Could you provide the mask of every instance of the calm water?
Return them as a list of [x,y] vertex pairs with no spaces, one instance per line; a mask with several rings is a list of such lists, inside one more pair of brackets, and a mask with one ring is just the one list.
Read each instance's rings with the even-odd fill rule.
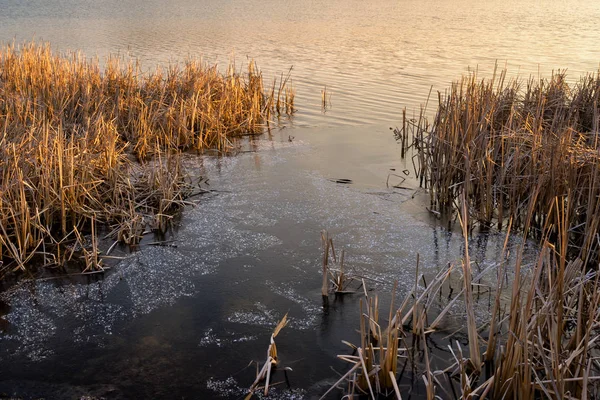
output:
[[[403,184],[411,189],[386,189],[385,182],[389,169],[403,170],[408,167],[398,159],[396,146],[387,128],[371,128],[369,145],[359,152],[355,149],[364,141],[365,127],[312,129],[296,128],[293,143],[285,137],[255,141],[249,148],[253,151],[226,158],[189,158],[189,167],[211,178],[212,195],[198,200],[197,206],[186,211],[173,236],[172,247],[145,246],[101,279],[70,279],[28,282],[0,295],[6,326],[0,337],[0,392],[28,398],[77,398],[83,394],[112,398],[242,398],[255,376],[255,366],[247,367],[252,360],[263,362],[270,334],[279,319],[288,312],[290,323],[276,340],[282,364],[293,369],[289,376],[292,392],[280,387],[275,399],[319,398],[335,380],[336,372],[347,368],[335,355],[349,353],[342,340],[358,343],[359,294],[332,301],[328,309],[321,306],[320,230],[326,228],[333,235],[337,249],[347,250],[346,266],[367,279],[368,289],[380,294],[382,304],[389,304],[393,281],[399,281],[398,293],[402,299],[413,286],[417,254],[421,254],[421,270],[430,282],[432,275],[462,256],[462,237],[433,224],[411,179]],[[454,316],[430,342],[433,366],[445,367],[451,356],[442,338],[460,328],[465,306],[459,302],[453,307]],[[491,233],[472,241],[472,256],[481,270],[499,261],[504,235]],[[421,399],[420,376],[412,374],[410,365],[400,385],[404,393]],[[477,312],[482,321],[489,312],[490,297],[483,295]],[[494,281],[496,272],[492,267],[483,283]],[[335,183],[338,178],[353,179],[353,185]],[[450,294],[446,287],[440,306]],[[280,372],[272,380],[284,380]],[[511,247],[520,241],[514,237]],[[413,389],[411,377],[418,383]]]
[[[548,73],[554,69],[568,69],[572,77],[598,69],[600,61],[598,46],[600,39],[600,2],[593,0],[372,0],[287,1],[273,0],[146,0],[104,0],[88,1],[66,0],[0,0],[0,41],[40,39],[50,41],[58,50],[75,49],[101,58],[110,53],[130,54],[140,59],[147,68],[171,61],[180,61],[189,56],[201,57],[210,62],[226,63],[233,55],[241,66],[247,58],[255,59],[267,74],[286,72],[292,65],[299,111],[294,123],[304,126],[381,123],[392,124],[397,121],[400,109],[424,103],[431,86],[440,91],[470,67],[490,74],[496,61],[501,65],[507,64],[511,72],[526,74]],[[331,93],[332,108],[324,116],[321,112],[321,91],[325,85]]]
[[[246,144],[244,153],[227,158],[189,157],[189,169],[208,178],[215,193],[196,200],[197,206],[186,211],[174,230],[169,247],[142,246],[142,250],[119,263],[103,277],[59,279],[24,283],[0,294],[0,397],[70,399],[88,395],[107,398],[241,398],[254,377],[254,367],[246,367],[251,360],[263,362],[271,330],[281,316],[289,312],[290,324],[277,340],[282,363],[295,371],[288,373],[292,390],[279,388],[274,398],[319,398],[345,366],[335,355],[348,352],[341,339],[357,342],[358,296],[349,296],[323,309],[320,296],[320,230],[329,229],[338,247],[347,249],[347,264],[375,281],[368,284],[388,304],[392,281],[398,280],[400,297],[412,288],[417,253],[421,256],[421,271],[430,277],[449,262],[461,259],[462,238],[438,225],[425,211],[426,199],[412,179],[412,163],[400,160],[399,151],[388,127],[397,124],[402,107],[414,108],[424,101],[432,85],[438,91],[470,68],[478,67],[485,75],[491,72],[496,61],[524,75],[568,67],[572,77],[599,68],[600,3],[593,1],[336,1],[190,1],[0,1],[0,41],[44,39],[60,50],[76,49],[101,57],[116,52],[138,57],[145,67],[202,56],[209,62],[225,63],[233,56],[241,67],[247,58],[255,59],[268,77],[286,71],[292,66],[299,110],[291,125],[269,136]],[[481,269],[498,262],[504,236],[490,233],[473,240],[472,255]],[[444,332],[429,343],[434,368],[448,365],[444,337],[462,323],[464,307],[458,302]],[[407,398],[423,396],[418,373],[406,372],[400,386]],[[385,183],[390,173],[410,172],[403,189],[389,189]],[[322,113],[320,93],[325,84],[331,93],[332,108]],[[485,319],[489,298],[479,298],[478,317]],[[348,186],[334,182],[341,178],[352,180]],[[486,279],[493,282],[494,269]]]

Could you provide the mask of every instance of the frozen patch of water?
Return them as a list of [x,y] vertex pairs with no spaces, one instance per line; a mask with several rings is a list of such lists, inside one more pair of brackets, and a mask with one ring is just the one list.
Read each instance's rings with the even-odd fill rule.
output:
[[21,301],[22,307],[10,313],[4,318],[13,326],[19,327],[16,331],[11,330],[8,334],[0,336],[0,343],[4,342],[13,343],[17,347],[7,354],[2,354],[8,346],[4,345],[0,347],[0,357],[3,358],[10,355],[17,356],[23,354],[32,361],[39,361],[53,354],[52,350],[45,348],[39,345],[55,334],[57,330],[57,326],[52,318],[40,310],[39,306],[23,291],[19,290],[15,297],[16,301]]
[[203,336],[200,341],[199,346],[204,347],[212,346],[221,347],[235,343],[242,343],[247,342],[254,341],[258,339],[258,337],[254,335],[237,335],[236,333],[228,332],[223,336],[219,336],[214,332],[213,328],[210,328],[205,331]]
[[263,304],[259,302],[254,304],[254,309],[250,310],[238,310],[231,313],[226,319],[228,322],[253,325],[267,327],[275,327],[283,316],[277,311],[268,308]]
[[[209,267],[203,262],[172,248],[152,247],[134,255],[117,266],[116,271],[103,280],[88,284],[61,283],[50,281],[25,282],[12,290],[2,294],[2,299],[11,309],[4,318],[10,325],[8,332],[0,335],[0,361],[25,355],[30,359],[38,361],[54,354],[52,341],[56,339],[77,344],[105,345],[106,338],[114,333],[116,326],[137,316],[147,314],[160,307],[172,305],[180,298],[194,295],[196,291],[192,278],[213,272],[215,267]],[[120,296],[125,292],[127,301]]]
[[[211,390],[221,397],[226,398],[244,398],[248,393],[248,388],[240,387],[236,380],[232,376],[224,380],[218,380],[211,377],[206,383],[207,388]],[[302,389],[284,389],[276,387],[270,387],[268,396],[266,396],[260,391],[255,391],[255,396],[260,399],[289,400],[300,400],[306,398],[306,391]]]
[[133,304],[132,314],[147,314],[159,307],[173,304],[180,297],[194,295],[195,287],[191,280],[196,270],[205,271],[203,262],[198,263],[190,257],[170,248],[154,248],[149,251],[144,251],[136,254],[135,259],[122,273],[122,278],[126,283],[130,292],[130,298]]
[[264,233],[243,229],[237,225],[248,223],[240,213],[230,213],[229,209],[225,208],[231,195],[226,194],[219,198],[201,205],[190,211],[185,218],[195,222],[183,226],[178,233],[178,241],[184,249],[196,251],[205,263],[217,264],[224,259],[245,255],[254,256],[263,249],[282,244],[281,240],[275,236]]
[[[272,292],[281,296],[299,305],[302,309],[305,315],[303,318],[295,316],[289,318],[289,327],[301,330],[305,330],[313,328],[315,324],[321,317],[323,311],[322,306],[315,302],[314,299],[310,299],[298,293],[290,283],[283,283],[277,284],[267,280],[266,285]],[[301,286],[301,281],[295,285],[297,286]]]

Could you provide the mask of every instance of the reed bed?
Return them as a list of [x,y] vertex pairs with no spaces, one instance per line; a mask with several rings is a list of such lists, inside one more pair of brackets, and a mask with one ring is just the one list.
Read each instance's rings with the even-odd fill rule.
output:
[[[515,265],[507,265],[507,238],[501,260],[488,268],[497,267],[498,280],[487,288],[494,294],[488,316],[482,320],[475,319],[475,308],[483,306],[475,301],[472,291],[475,286],[480,287],[486,269],[473,277],[468,248],[468,216],[466,195],[462,195],[459,215],[465,240],[465,252],[459,268],[452,263],[421,290],[416,283],[423,280],[417,269],[414,288],[398,308],[393,305],[393,295],[386,329],[381,327],[377,298],[367,297],[365,304],[361,300],[360,346],[351,345],[354,354],[338,356],[353,365],[336,384],[350,398],[363,395],[375,399],[381,394],[399,399],[409,397],[416,391],[428,399],[591,399],[600,397],[600,276],[597,268],[587,268],[583,257],[571,256],[563,249],[569,235],[566,204],[556,201],[549,213],[560,215],[561,224],[554,229],[545,229],[537,261],[530,267],[524,265],[523,258],[527,232],[524,232],[522,244],[517,250]],[[430,336],[437,333],[448,335],[446,352],[451,358],[446,367],[438,369],[433,368]],[[445,284],[451,276],[462,283],[462,290],[441,307],[437,301]],[[442,330],[445,318],[452,318],[461,328],[457,331],[450,332]],[[527,207],[527,221],[531,218],[537,205],[534,194]],[[504,272],[510,268],[513,275],[512,282],[505,281]],[[558,233],[559,247],[552,243],[549,236]],[[406,363],[411,363],[412,378],[405,375]],[[462,302],[464,312],[456,313],[456,302]],[[413,381],[415,371],[422,382],[420,386]],[[407,391],[407,379],[411,382]]]
[[181,208],[194,188],[181,163],[182,151],[215,148],[225,151],[232,147],[232,137],[263,133],[274,113],[293,112],[294,91],[288,83],[289,76],[270,91],[265,90],[261,73],[252,61],[244,73],[230,65],[225,73],[196,60],[144,73],[136,61],[110,57],[102,69],[97,60],[88,60],[81,54],[55,55],[48,44],[27,43],[21,46],[7,45],[0,48],[0,261],[3,265],[0,276],[9,271],[27,270],[35,257],[45,265],[63,265],[69,260],[83,258],[86,272],[101,268],[101,260],[98,256],[99,231],[108,231],[107,237],[129,244],[137,244],[142,234],[149,230],[164,231],[173,212]]
[[531,233],[540,239],[545,227],[553,226],[555,238],[560,216],[549,213],[555,201],[565,202],[564,212],[569,215],[569,250],[581,256],[597,258],[597,251],[589,251],[595,247],[598,222],[594,217],[600,210],[600,143],[598,139],[600,120],[598,101],[600,94],[600,74],[591,74],[581,77],[577,83],[568,84],[565,72],[555,72],[550,78],[508,79],[505,71],[495,73],[490,79],[479,79],[476,74],[472,74],[453,84],[445,94],[438,93],[439,105],[433,122],[430,126],[422,111],[418,119],[404,122],[397,135],[405,139],[410,131],[417,150],[415,168],[422,186],[430,189],[432,211],[439,212],[457,208],[459,195],[466,187],[467,203],[472,220],[486,226],[504,227],[509,219],[513,219],[513,229],[525,228],[528,201],[536,194],[536,200],[531,220]]
[[[388,330],[397,330],[397,359],[406,358],[413,364],[420,362],[423,394],[426,398],[483,399],[583,399],[599,397],[600,363],[600,290],[599,259],[600,145],[598,139],[600,120],[598,99],[600,95],[600,74],[589,74],[570,86],[563,72],[556,72],[548,79],[507,79],[505,70],[488,79],[478,79],[476,74],[465,76],[444,94],[438,93],[438,109],[431,125],[426,117],[426,107],[416,117],[408,120],[404,112],[402,127],[393,130],[406,156],[414,145],[413,164],[421,186],[429,189],[432,210],[436,215],[454,213],[460,223],[465,242],[465,253],[459,269],[451,265],[444,271],[449,275],[458,274],[463,289],[441,309],[431,299],[442,293],[443,273],[418,296],[416,292],[419,275],[415,276],[415,287],[399,309],[391,308]],[[487,321],[475,319],[477,305],[473,295],[474,284],[480,287],[480,274],[474,277],[469,254],[469,236],[475,224],[507,230],[507,236],[515,231],[521,231],[524,237],[514,267],[507,265],[504,256],[498,265],[498,281],[488,288],[495,296]],[[378,395],[372,388],[383,388],[382,393],[402,398],[403,370],[391,376],[399,384],[390,386],[372,379],[384,369],[380,361],[365,369],[355,361],[365,356],[339,356],[355,365],[345,377],[347,395],[361,394],[374,398]],[[447,317],[463,319],[460,332],[451,332],[450,338],[458,336],[461,340],[448,343],[448,350],[453,360],[447,368],[435,370],[430,362],[428,337],[438,331]],[[528,268],[522,263],[526,239],[533,236],[539,240],[540,250],[535,266]],[[361,337],[370,331],[366,321],[379,327],[376,315],[369,306],[367,313],[361,312]],[[460,300],[464,306],[464,313],[452,315],[451,306]],[[514,268],[512,283],[502,278],[508,268]],[[361,367],[371,379],[371,387],[360,376]],[[371,338],[373,347],[382,336]],[[361,349],[370,346],[361,338]],[[420,354],[420,359],[411,358],[411,354]],[[412,298],[413,307],[406,309]]]
[[[414,147],[413,162],[420,185],[429,190],[432,211],[437,215],[456,215],[464,237],[464,255],[459,268],[451,263],[419,294],[417,284],[422,279],[417,270],[414,287],[399,308],[391,307],[386,330],[380,327],[377,298],[366,298],[366,312],[361,301],[360,346],[353,346],[354,354],[338,356],[353,365],[335,386],[345,383],[344,392],[349,398],[362,395],[375,399],[380,394],[401,398],[411,396],[416,384],[406,394],[404,369],[396,365],[401,359],[418,367],[422,385],[416,389],[427,399],[584,399],[600,397],[600,285],[598,248],[600,244],[600,172],[599,113],[600,74],[589,74],[570,86],[563,72],[556,72],[548,79],[508,79],[504,70],[487,79],[478,79],[476,74],[465,76],[444,94],[438,93],[438,109],[431,125],[428,120],[426,106],[411,120],[403,112],[403,125],[393,131],[400,144],[402,157],[410,155],[409,148]],[[503,255],[497,266],[498,279],[486,288],[494,295],[487,319],[477,320],[475,310],[480,306],[473,295],[474,287],[480,288],[482,273],[474,276],[469,255],[469,237],[475,224],[508,230]],[[439,370],[433,367],[428,338],[437,332],[447,334],[450,365]],[[533,236],[540,241],[539,254],[533,267],[524,265],[523,258],[526,239]],[[524,235],[513,265],[506,265],[508,236],[518,230]],[[436,303],[449,276],[463,287],[445,306]],[[456,319],[461,327],[458,332],[443,332],[445,318]],[[457,315],[453,308],[460,301],[465,310]],[[513,275],[512,283],[503,278],[508,269]],[[383,356],[377,354],[390,349],[396,353]],[[382,379],[382,374],[391,378],[387,383]]]

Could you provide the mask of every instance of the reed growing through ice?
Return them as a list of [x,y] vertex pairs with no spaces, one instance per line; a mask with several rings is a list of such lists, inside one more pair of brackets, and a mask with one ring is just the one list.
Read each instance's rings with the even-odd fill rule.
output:
[[[89,61],[82,54],[55,55],[47,44],[28,43],[21,46],[5,45],[0,48],[0,262],[0,277],[10,270],[26,270],[36,256],[46,265],[61,265],[76,255],[85,259],[87,271],[99,268],[97,231],[101,228],[109,232],[108,236],[125,243],[136,244],[146,229],[163,230],[173,212],[182,206],[193,188],[181,164],[181,151],[210,148],[226,150],[232,146],[232,137],[263,132],[273,114],[286,111],[293,113],[293,89],[283,81],[270,91],[264,89],[262,76],[253,62],[248,64],[247,72],[238,71],[231,64],[225,73],[196,60],[144,73],[136,61],[111,57],[102,69],[98,61]],[[85,243],[85,234],[91,234],[91,243]],[[83,253],[68,250],[80,247]]]

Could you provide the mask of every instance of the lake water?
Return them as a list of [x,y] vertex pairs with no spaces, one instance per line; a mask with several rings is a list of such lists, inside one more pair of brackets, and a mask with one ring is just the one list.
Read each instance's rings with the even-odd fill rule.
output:
[[[525,75],[550,72],[554,69],[567,69],[574,79],[584,72],[594,72],[599,68],[600,2],[592,0],[374,0],[370,1],[348,0],[311,1],[307,0],[175,0],[171,1],[107,0],[87,1],[69,0],[0,0],[0,41],[46,40],[59,50],[82,50],[85,54],[102,58],[111,53],[129,54],[140,59],[146,68],[171,61],[180,61],[190,56],[224,64],[234,57],[240,66],[248,59],[256,60],[267,76],[287,71],[292,66],[299,110],[294,123],[301,126],[397,123],[402,108],[417,106],[425,101],[431,86],[442,91],[470,67],[489,74],[497,61],[502,67],[506,64],[511,72]],[[321,91],[326,85],[331,94],[332,107],[324,116],[321,111]]]
[[[509,67],[512,73],[537,74],[567,68],[572,78],[597,69],[600,61],[600,3],[595,1],[356,1],[206,1],[106,1],[0,0],[0,41],[48,40],[56,50],[81,50],[89,56],[119,53],[138,57],[145,68],[195,57],[224,64],[233,57],[239,66],[254,58],[269,78],[292,68],[298,112],[283,130],[244,144],[244,152],[232,157],[188,157],[189,170],[209,178],[213,194],[195,199],[197,206],[184,212],[166,247],[145,245],[102,277],[75,277],[23,283],[0,294],[0,397],[76,399],[85,396],[112,398],[242,398],[256,374],[250,360],[263,362],[271,331],[280,317],[289,312],[290,323],[276,340],[283,364],[294,369],[288,373],[291,389],[277,388],[275,398],[318,398],[337,378],[336,372],[347,368],[335,355],[349,353],[340,340],[357,341],[359,295],[351,295],[322,308],[320,289],[320,230],[327,229],[334,237],[336,246],[347,250],[347,264],[371,280],[368,285],[387,304],[394,280],[398,280],[401,298],[412,288],[417,254],[421,256],[421,271],[428,277],[462,256],[462,237],[438,224],[426,211],[427,197],[418,188],[410,160],[404,161],[388,127],[399,124],[402,108],[415,109],[426,99],[431,87],[440,91],[466,71],[478,67],[482,74],[490,74],[496,62]],[[472,255],[480,269],[498,262],[504,235],[491,233],[473,239]],[[403,393],[418,398],[424,395],[417,372],[407,372],[400,383]],[[429,345],[433,347],[461,323],[461,304],[455,305],[455,319]],[[445,366],[450,354],[441,346],[434,354],[433,366]],[[321,90],[326,86],[331,95],[331,107],[324,113],[321,108]],[[402,189],[389,188],[385,181],[399,179],[391,173],[407,176]],[[478,318],[485,318],[490,299],[481,297]],[[340,179],[351,179],[350,185],[335,182]]]

